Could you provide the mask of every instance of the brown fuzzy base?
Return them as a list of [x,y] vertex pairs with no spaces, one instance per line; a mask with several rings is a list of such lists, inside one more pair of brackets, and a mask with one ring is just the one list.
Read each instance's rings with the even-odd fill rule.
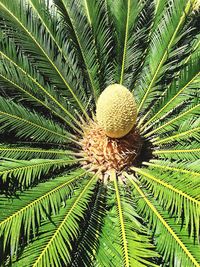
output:
[[85,155],[85,160],[83,163],[83,167],[90,168],[94,170],[100,170],[103,172],[109,171],[111,169],[115,169],[116,171],[120,171],[126,167],[134,164],[134,161],[140,152],[141,147],[142,145],[140,136],[137,130],[133,128],[130,133],[123,137],[119,139],[113,138],[108,137],[102,129],[93,121],[84,128],[84,133],[83,138],[81,141],[82,149]]

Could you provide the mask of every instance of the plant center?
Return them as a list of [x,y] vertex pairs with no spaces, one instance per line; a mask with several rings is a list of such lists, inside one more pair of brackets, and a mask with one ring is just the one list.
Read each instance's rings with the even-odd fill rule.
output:
[[104,172],[114,168],[115,170],[119,171],[133,164],[140,152],[142,144],[140,135],[135,126],[137,115],[137,110],[135,101],[132,93],[125,87],[119,84],[114,84],[107,87],[100,96],[97,102],[96,117],[93,122],[92,119],[84,128],[84,133],[83,138],[81,141],[82,149],[84,152],[84,156],[85,160],[83,164],[85,168],[90,168],[94,170],[100,170]]
[[95,122],[92,120],[84,130],[84,134],[81,143],[84,154],[85,161],[83,161],[83,166],[88,169],[97,170],[101,170],[102,172],[106,172],[113,168],[117,171],[121,171],[121,170],[134,164],[140,152],[142,145],[142,141],[138,131],[134,128],[125,136],[119,139],[115,138],[108,137],[103,129]]

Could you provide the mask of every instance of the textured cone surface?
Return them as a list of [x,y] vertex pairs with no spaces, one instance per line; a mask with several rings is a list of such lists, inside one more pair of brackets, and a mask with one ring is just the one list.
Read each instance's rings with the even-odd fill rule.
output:
[[114,138],[120,138],[128,134],[133,127],[135,123],[137,116],[137,111],[136,104],[134,98],[132,94],[128,89],[121,85],[117,84],[114,84],[109,86],[103,91],[98,100],[97,104],[96,115],[98,124],[105,132],[107,136]]
[[139,155],[142,145],[142,141],[138,131],[134,128],[125,136],[119,139],[115,138],[111,138],[107,136],[103,130],[99,126],[97,123],[92,120],[84,130],[83,138],[81,141],[82,147],[84,154],[85,161],[81,162],[85,168],[96,170],[100,170],[104,172],[108,171],[114,168],[116,171],[120,171],[126,167],[133,165],[136,161],[138,155]]

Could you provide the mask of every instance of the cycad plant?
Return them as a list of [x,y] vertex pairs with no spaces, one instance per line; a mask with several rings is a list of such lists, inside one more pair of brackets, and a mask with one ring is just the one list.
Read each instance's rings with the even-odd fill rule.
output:
[[61,266],[136,267],[151,266],[200,267],[200,248],[199,244],[200,222],[200,121],[199,72],[200,68],[198,23],[199,12],[194,10],[196,0],[55,0],[51,2],[47,0],[0,0],[0,151],[1,155],[0,170],[0,266],[38,267]]

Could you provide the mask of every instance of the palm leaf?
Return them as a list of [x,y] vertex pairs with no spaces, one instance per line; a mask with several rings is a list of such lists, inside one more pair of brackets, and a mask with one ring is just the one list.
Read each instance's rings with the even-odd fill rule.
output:
[[105,189],[103,184],[100,184],[94,199],[94,205],[92,205],[90,209],[91,209],[89,214],[87,216],[88,219],[83,228],[79,237],[76,242],[75,247],[75,248],[72,255],[71,266],[89,266],[93,264],[93,261],[95,257],[99,246],[99,242],[98,241],[101,231],[101,229],[103,225],[103,221],[105,213],[105,207],[104,209],[105,199]]
[[39,159],[34,159],[29,161],[23,160],[15,160],[9,159],[2,161],[1,160],[0,171],[0,175],[3,182],[13,182],[18,184],[24,187],[28,187],[31,184],[36,181],[39,181],[42,175],[48,174],[50,170],[55,170],[65,166],[75,164],[77,161],[73,159],[66,158],[64,159],[55,160]]
[[115,171],[112,171],[111,176],[114,181],[114,191],[111,196],[111,200],[108,202],[111,207],[107,215],[108,218],[106,219],[104,227],[102,236],[100,238],[100,245],[105,249],[100,249],[100,251],[97,251],[97,266],[108,266],[109,263],[112,266],[116,266],[116,264],[126,266],[159,266],[154,263],[152,259],[158,255],[153,249],[150,239],[147,234],[145,227],[143,227],[139,221],[140,218],[135,209],[132,202],[128,200],[128,197],[123,190],[119,188],[119,185],[116,179]]
[[[47,85],[44,84],[44,80],[37,70],[31,64],[29,59],[16,47],[12,41],[8,40],[1,43],[1,49],[0,54],[2,58],[4,64],[1,68],[0,76],[10,84],[14,85],[17,89],[23,92],[34,100],[38,103],[46,108],[55,114],[63,120],[73,128],[74,128],[73,124],[68,120],[59,114],[57,110],[52,105],[46,103],[48,98],[59,108],[66,114],[68,115],[70,119],[77,123],[77,121],[75,117],[70,114],[69,104],[68,107],[69,111],[65,108],[64,99],[58,96],[58,95],[49,84]],[[36,91],[35,87],[38,89]],[[46,96],[46,98],[43,97]]]
[[77,154],[70,151],[58,149],[43,149],[32,147],[20,147],[16,144],[10,146],[2,144],[0,147],[1,157],[7,158],[24,159],[29,160],[34,158],[49,159],[64,158],[68,155],[75,155]]
[[[163,253],[165,261],[169,261],[171,266],[175,265],[176,266],[199,266],[198,262],[199,260],[199,254],[197,249],[198,245],[193,243],[187,236],[184,230],[180,230],[181,225],[177,225],[174,221],[174,219],[169,216],[169,214],[160,207],[156,200],[151,199],[151,202],[147,196],[146,191],[141,190],[139,186],[131,179],[129,180],[133,185],[135,190],[137,191],[137,195],[141,197],[138,203],[138,207],[141,212],[148,218],[151,226],[155,232],[155,237],[157,246],[159,251]],[[166,242],[169,238],[170,242]]]
[[133,84],[133,79],[134,73],[137,69],[136,67],[142,56],[139,45],[141,39],[145,36],[146,31],[146,23],[144,18],[143,21],[139,21],[138,15],[139,17],[140,12],[146,12],[142,10],[144,6],[141,1],[125,1],[117,0],[115,4],[116,5],[112,5],[112,1],[108,1],[108,5],[111,11],[113,18],[113,23],[116,30],[116,63],[117,67],[116,70],[116,80],[117,82],[126,86]]
[[[155,170],[141,170],[133,168],[137,173],[141,175],[141,181],[145,183],[145,185],[154,195],[164,207],[165,208],[170,210],[172,214],[176,213],[177,222],[181,219],[183,211],[184,215],[184,221],[187,229],[189,224],[191,225],[191,235],[196,234],[199,239],[199,228],[200,212],[199,214],[200,208],[200,203],[198,193],[199,182],[194,176],[194,179],[189,179],[189,176],[187,174],[179,176],[176,175],[176,180],[173,175],[169,175],[170,172],[160,172],[159,170],[153,171]],[[175,207],[176,203],[180,203]],[[185,188],[187,188],[187,193],[185,189]],[[187,211],[190,210],[190,213]]]
[[[122,208],[122,202],[119,190],[117,183],[116,176],[114,179],[114,183],[117,201],[117,209],[119,218],[119,222],[121,230],[120,229],[121,235],[121,242],[123,254],[123,258],[124,266],[132,266],[136,265],[141,267],[146,265],[153,266],[158,266],[148,261],[148,258],[150,258],[157,255],[151,251],[152,247],[149,243],[148,245],[148,239],[145,240],[144,235],[141,243],[141,237],[136,232],[140,230],[142,235],[141,227],[138,224],[138,222],[127,218],[126,219],[125,218],[125,213]],[[125,205],[129,206],[127,204],[123,203],[124,209],[129,209]],[[128,218],[128,215],[131,217],[131,214],[132,213],[126,215]],[[135,233],[133,232],[135,229]],[[146,245],[145,243],[146,240]]]
[[[148,101],[146,104],[147,96],[150,101],[149,93],[151,95],[156,82],[162,74],[164,69],[163,66],[165,64],[171,49],[176,43],[185,19],[187,15],[190,11],[191,6],[193,2],[187,1],[182,1],[178,4],[176,1],[172,1],[172,3],[165,9],[165,13],[159,23],[152,37],[152,42],[151,40],[148,59],[148,64],[142,73],[143,74],[140,78],[141,81],[139,85],[140,90],[137,92],[139,93],[138,98],[138,102],[140,102],[138,109],[140,111],[143,107],[144,103],[147,107]],[[167,26],[170,24],[170,27]]]
[[[83,188],[78,190],[73,197],[66,202],[66,207],[62,209],[60,213],[52,218],[54,223],[47,222],[47,227],[41,227],[41,237],[43,242],[37,240],[34,242],[34,246],[28,246],[25,250],[25,256],[28,251],[29,257],[24,260],[33,266],[48,266],[52,263],[58,265],[62,263],[67,264],[71,261],[70,252],[72,249],[72,243],[74,239],[78,236],[79,230],[79,225],[80,221],[84,218],[84,212],[88,204],[92,194],[92,191],[96,183],[97,176],[93,176],[93,177],[89,179]],[[49,232],[47,234],[43,235],[44,230]],[[53,249],[54,255],[52,259],[52,251]],[[37,253],[35,253],[35,246],[37,249]],[[22,258],[22,264],[24,259]],[[21,262],[19,260],[17,264]],[[57,226],[57,229],[54,227]]]
[[[76,54],[72,45],[69,40],[67,43],[63,43],[59,31],[56,31],[57,27],[56,22],[54,17],[55,15],[57,19],[59,19],[57,14],[56,13],[56,8],[52,8],[52,6],[51,5],[51,10],[47,7],[45,2],[42,2],[38,0],[29,0],[30,5],[33,9],[35,14],[39,17],[40,20],[42,25],[44,26],[59,52],[64,59],[67,64],[70,68],[70,70],[76,78],[76,83],[80,83],[80,90],[82,86],[83,87],[81,76],[83,75],[82,70],[79,65],[74,63],[79,61]],[[68,53],[69,48],[68,47],[73,50],[69,53]]]
[[[88,21],[88,17],[84,16],[83,10],[78,8],[82,5],[80,0],[73,1],[68,1],[68,3],[62,0],[54,0],[55,4],[62,10],[61,15],[68,26],[73,33],[74,41],[77,47],[85,66],[85,71],[87,75],[89,83],[94,99],[96,100],[100,89],[99,86],[99,74],[98,76],[99,65],[97,62],[95,42],[90,25]],[[85,27],[81,27],[82,24]]]
[[200,105],[198,99],[196,97],[194,101],[197,103],[192,103],[185,108],[184,112],[180,113],[177,117],[177,115],[171,115],[167,122],[162,123],[161,121],[160,123],[161,125],[153,130],[150,131],[146,134],[143,136],[148,137],[152,135],[152,134],[159,133],[159,134],[162,133],[173,130],[176,127],[186,120],[189,119],[194,118],[192,117],[198,116],[199,112]]
[[178,160],[180,159],[192,162],[199,158],[200,148],[199,149],[199,144],[200,143],[196,142],[191,143],[193,144],[187,145],[183,143],[181,146],[180,144],[173,147],[173,149],[168,148],[164,149],[157,150],[153,151],[153,154],[157,155],[161,158],[173,159]]
[[35,113],[29,111],[21,105],[17,104],[12,101],[8,102],[5,98],[0,97],[0,101],[1,105],[0,110],[0,116],[1,126],[0,128],[1,132],[5,132],[9,126],[10,131],[16,132],[16,136],[18,136],[21,138],[30,138],[36,141],[46,141],[59,143],[60,142],[68,142],[68,140],[76,142],[71,134],[64,130],[58,125],[54,124],[51,120],[47,120],[47,119]]
[[113,60],[112,53],[114,53],[114,38],[112,30],[112,22],[109,16],[109,6],[107,1],[100,0],[96,1],[91,1],[85,0],[81,2],[82,6],[88,19],[88,21],[92,30],[93,37],[93,41],[95,45],[97,60],[98,60],[99,70],[101,72],[101,76],[99,76],[100,84],[100,90],[98,93],[104,88],[110,84],[115,82],[114,64]]
[[[148,122],[144,124],[144,128],[148,125],[153,122],[153,125],[162,117],[174,107],[178,105],[182,102],[187,100],[195,89],[198,87],[198,82],[200,70],[199,63],[199,58],[197,54],[196,60],[194,59],[190,61],[192,62],[188,62],[188,66],[187,66],[181,71],[179,76],[178,79],[178,85],[177,82],[177,78],[173,81],[171,85],[167,91],[164,97],[161,98],[157,104],[157,106],[155,109],[151,110],[151,117],[148,121]],[[152,123],[151,126],[152,128]],[[148,129],[147,127],[146,130]]]
[[[39,54],[37,65],[40,66],[41,70],[48,74],[51,74],[56,84],[63,88],[63,86],[68,89],[70,93],[80,108],[81,108],[82,112],[86,114],[83,106],[80,100],[74,92],[67,80],[73,80],[68,74],[68,79],[65,78],[68,72],[66,70],[64,75],[63,69],[67,70],[67,64],[65,64],[65,68],[63,68],[61,59],[58,56],[55,61],[52,54],[48,48],[50,47],[50,43],[47,35],[45,39],[40,37],[40,31],[36,30],[36,26],[34,29],[31,25],[33,25],[31,22],[26,20],[26,15],[30,10],[28,3],[24,6],[24,1],[19,0],[10,4],[6,3],[8,2],[3,0],[0,3],[1,10],[3,8],[3,14],[8,21],[8,26],[10,22],[12,28],[13,23],[18,26],[18,27],[21,32],[21,38],[17,40],[20,44],[24,36],[23,45],[27,47],[26,49],[33,52],[35,56]],[[19,38],[17,34],[13,32],[15,38]],[[27,37],[31,41],[27,43]],[[57,103],[60,107],[64,109],[58,102]],[[30,46],[30,42],[35,45]],[[47,69],[43,68],[45,63],[46,68]],[[34,16],[31,16],[32,20]],[[37,23],[39,27],[39,22],[37,22]],[[36,22],[36,18],[34,21]]]
[[199,128],[200,119],[193,118],[191,119],[185,120],[177,129],[177,130],[172,133],[174,134],[167,134],[167,133],[161,137],[160,136],[151,141],[156,145],[160,145],[172,142],[177,142],[181,140],[189,139],[194,140],[196,139],[198,142],[199,138],[199,136],[200,126]]
[[[55,178],[45,183],[45,188],[42,183],[38,185],[34,188],[29,190],[22,193],[19,192],[16,196],[11,199],[7,199],[5,196],[1,196],[1,208],[7,209],[9,212],[5,215],[2,211],[0,218],[0,235],[3,239],[4,249],[8,249],[9,245],[9,251],[13,251],[14,254],[17,251],[20,241],[18,237],[22,232],[28,243],[30,238],[33,234],[35,236],[40,225],[42,219],[47,219],[52,214],[57,214],[62,205],[62,202],[66,200],[72,194],[72,190],[75,186],[76,182],[80,179],[80,177],[85,175],[85,172],[79,172],[73,172],[67,175]],[[4,236],[5,231],[10,234]]]
[[[0,266],[57,266],[90,266],[103,267],[112,266],[143,267],[147,266],[180,267],[199,266],[200,260],[199,250],[200,216],[200,156],[199,58],[199,11],[195,10],[197,0],[156,0],[152,1],[110,0],[18,0],[12,1],[0,0],[0,200]],[[137,104],[137,121],[129,134],[121,138],[107,138],[104,130],[96,119],[96,107],[99,95],[108,86],[116,83],[125,86],[134,96]],[[116,104],[115,109],[126,115],[125,106]],[[103,108],[101,115],[105,116],[106,112]],[[115,119],[112,113],[109,122]]]
[[[170,169],[171,167],[177,171],[182,172],[190,173],[195,176],[196,174],[197,176],[200,170],[199,165],[199,163],[198,165],[199,160],[196,160],[191,163],[192,162],[188,162],[184,161],[180,162],[174,161],[176,162],[172,162],[169,160],[163,160],[153,159],[155,160],[150,160],[152,161],[148,163],[150,164],[151,162],[157,164],[157,163],[161,165],[161,166],[165,166],[167,170],[168,166]],[[145,165],[147,164],[145,161]]]

